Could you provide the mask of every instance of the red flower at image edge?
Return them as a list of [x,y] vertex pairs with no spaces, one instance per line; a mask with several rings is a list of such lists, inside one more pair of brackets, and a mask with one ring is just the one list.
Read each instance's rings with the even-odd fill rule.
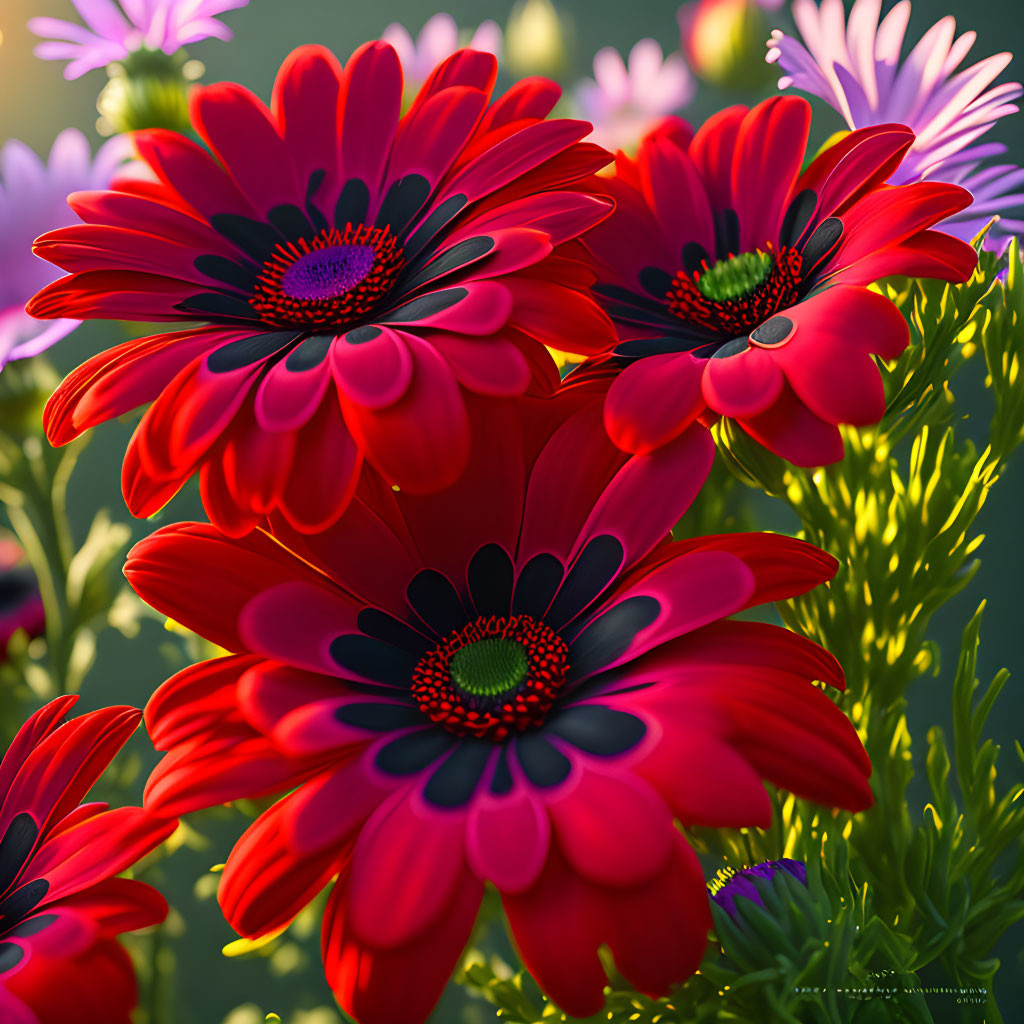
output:
[[799,466],[836,462],[844,452],[837,424],[868,425],[878,421],[886,410],[883,384],[872,355],[893,360],[909,343],[908,325],[892,302],[864,286],[895,274],[963,282],[977,266],[972,246],[929,227],[970,204],[971,194],[958,186],[927,181],[895,187],[884,185],[915,138],[909,127],[886,125],[853,131],[820,154],[801,174],[810,126],[810,105],[800,97],[778,97],[752,108],[732,107],[710,118],[694,136],[685,122],[671,118],[644,139],[635,162],[620,152],[606,190],[617,205],[614,214],[584,239],[597,264],[599,293],[622,338],[604,372],[621,370],[610,388],[605,420],[613,439],[627,451],[646,452],[678,435],[696,418],[732,417],[754,440]]
[[122,933],[161,922],[168,912],[164,898],[147,884],[115,877],[161,843],[175,829],[176,821],[155,817],[137,806],[108,810],[106,803],[79,803],[138,725],[142,713],[130,707],[109,707],[63,722],[77,697],[56,698],[28,719],[0,762],[0,1019],[6,1024],[129,1024],[138,997],[133,966],[115,937]]
[[565,348],[570,335],[585,355],[609,350],[614,343],[614,328],[589,291],[594,278],[575,237],[608,214],[612,204],[591,194],[592,173],[611,158],[599,147],[578,141],[591,130],[586,121],[544,120],[560,93],[548,79],[523,80],[489,106],[497,65],[492,55],[463,49],[437,67],[405,115],[399,117],[404,77],[391,46],[376,41],[360,48],[344,68],[321,46],[300,47],[278,74],[270,111],[242,86],[226,83],[194,90],[192,122],[212,152],[171,131],[136,132],[136,148],[160,181],[120,180],[112,191],[73,194],[69,202],[85,223],[43,235],[34,251],[71,273],[40,292],[27,306],[33,316],[203,322],[200,326],[124,343],[89,360],[62,382],[43,417],[50,442],[64,444],[89,427],[151,401],[125,456],[122,484],[131,513],[144,518],[160,509],[197,469],[206,512],[225,532],[244,533],[265,515],[278,510],[298,529],[314,531],[335,520],[354,490],[364,458],[406,491],[443,488],[460,473],[468,453],[465,394],[508,395],[557,387],[558,374],[542,342]]
[[672,820],[711,827],[768,826],[771,814],[764,778],[822,804],[860,810],[871,803],[868,759],[851,723],[812,679],[842,688],[842,669],[824,649],[780,627],[725,618],[750,607],[800,594],[832,577],[836,561],[807,543],[772,534],[737,534],[661,543],[706,479],[715,446],[699,424],[652,454],[632,457],[612,446],[601,426],[603,393],[586,384],[546,401],[472,401],[473,443],[468,470],[450,489],[426,497],[397,492],[369,473],[338,524],[320,535],[301,535],[282,522],[235,540],[204,524],[170,525],[134,547],[125,570],[132,585],[148,603],[235,654],[180,671],[156,692],[145,713],[154,744],[168,752],[149,778],[146,806],[175,815],[239,798],[290,791],[246,830],[228,859],[218,896],[227,919],[240,934],[254,938],[282,928],[336,875],[321,930],[325,973],[343,1008],[364,1024],[417,1024],[426,1018],[448,980],[474,924],[486,881],[498,888],[522,962],[565,1012],[584,1018],[601,1010],[606,979],[597,948],[607,943],[622,974],[642,992],[663,995],[698,968],[711,916],[701,865]]

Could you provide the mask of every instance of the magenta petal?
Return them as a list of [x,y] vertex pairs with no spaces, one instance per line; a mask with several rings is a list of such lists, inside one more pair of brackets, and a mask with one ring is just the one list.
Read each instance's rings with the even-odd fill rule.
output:
[[[468,335],[487,335],[495,333],[507,322],[513,309],[513,296],[506,284],[493,281],[468,281],[418,296],[380,316],[379,322],[403,326],[441,329]],[[508,284],[516,280],[510,277]]]
[[687,353],[650,356],[636,361],[624,369],[615,379],[609,389],[605,407],[605,424],[611,438],[622,450],[642,454],[648,452],[677,436],[699,415],[703,408],[703,399],[700,385],[704,362]]
[[[239,676],[236,684],[227,695],[231,701],[225,711],[239,710],[247,723],[260,733],[268,736],[288,714],[309,704],[340,697],[351,696],[351,691],[342,681],[334,677],[314,673],[269,660],[259,659]],[[211,727],[216,727],[216,722],[210,722]]]
[[635,768],[636,772],[651,782],[670,806],[676,818],[687,826],[724,827],[769,827],[771,820],[771,803],[758,772],[724,740],[705,732],[678,726],[670,713],[661,717],[665,733],[651,755]]
[[439,334],[430,339],[432,345],[450,366],[456,378],[462,386],[479,394],[495,396],[515,396],[523,393],[529,384],[531,375],[530,367],[519,348],[510,342],[500,338],[479,339]]
[[289,849],[304,857],[348,842],[376,808],[388,798],[393,789],[381,787],[379,780],[365,772],[360,758],[356,758],[305,784],[290,798],[282,817],[282,831]]
[[529,888],[538,878],[547,858],[551,832],[550,820],[542,802],[524,785],[520,784],[508,796],[494,797],[488,793],[475,799],[468,813],[466,824],[466,852],[469,865],[482,880],[491,881],[501,892],[521,892]]
[[749,416],[761,412],[778,398],[784,383],[784,377],[772,356],[762,349],[750,346],[745,351],[729,357],[709,359],[705,365],[702,387],[702,394],[709,408],[720,415],[735,417]]
[[811,413],[828,423],[839,424],[869,425],[877,422],[885,412],[885,394],[880,374],[870,353],[878,353],[891,360],[900,354],[909,342],[909,329],[901,313],[889,300],[876,292],[854,286],[836,286],[785,312],[797,324],[792,339],[770,352],[785,375],[792,390]]
[[344,407],[346,422],[365,450],[368,459],[386,479],[413,493],[428,493],[441,490],[454,482],[465,466],[469,453],[469,422],[460,388],[451,370],[436,350],[410,334],[405,337],[414,361],[413,380],[399,402],[375,411],[348,401]]
[[324,47],[308,45],[296,50],[285,59],[275,81],[272,108],[278,123],[283,126],[284,141],[301,182],[307,182],[314,172],[327,170],[329,179],[321,186],[324,194],[335,195],[338,159],[337,110],[343,72],[335,55]]
[[338,666],[329,653],[331,641],[341,633],[355,632],[359,606],[325,579],[323,584],[294,580],[271,586],[258,592],[241,608],[238,618],[239,634],[248,649],[294,666],[332,675],[338,674]]
[[788,196],[799,173],[807,144],[811,111],[809,103],[801,97],[776,96],[758,105],[744,118],[736,138],[736,150],[732,170],[732,190],[740,231],[739,251],[751,251],[777,239]]
[[380,334],[368,341],[356,344],[347,341],[344,336],[332,342],[329,356],[331,369],[340,392],[346,397],[366,408],[379,409],[396,403],[405,393],[412,379],[413,361],[402,332],[380,326]]
[[841,460],[844,451],[842,439],[836,426],[821,419],[810,411],[787,384],[776,402],[764,412],[752,417],[736,420],[741,428],[760,444],[796,465],[809,467],[829,464]]
[[[755,586],[754,575],[744,562],[725,551],[693,551],[665,562],[648,572],[638,581],[616,591],[612,599],[601,605],[574,641],[571,651],[581,661],[577,668],[581,679],[596,672],[627,663],[658,646],[744,608]],[[656,618],[634,635],[628,646],[609,662],[599,659],[592,664],[586,660],[590,645],[589,628],[600,629],[600,620],[623,601],[644,596],[654,599],[658,607]]]
[[641,145],[638,162],[642,177],[645,196],[665,237],[699,244],[708,252],[714,252],[715,231],[711,208],[699,174],[687,152],[672,139],[658,133],[653,133]]
[[652,787],[643,780],[626,773],[613,776],[590,767],[582,772],[576,786],[547,804],[558,845],[571,866],[588,880],[600,885],[625,886],[640,884],[658,874],[668,861],[672,848],[672,818],[667,806]]
[[[349,748],[368,745],[374,738],[374,734],[364,729],[348,725],[338,719],[337,714],[342,708],[363,703],[376,705],[386,703],[390,707],[408,707],[408,705],[382,701],[380,698],[343,696],[312,702],[299,707],[283,716],[272,731],[272,739],[277,746],[290,756],[298,757],[340,752]],[[424,715],[423,723],[427,726],[428,722]]]
[[373,947],[385,949],[401,946],[413,940],[446,912],[466,871],[464,848],[464,816],[450,812],[442,814],[431,810],[406,791],[401,791],[376,811],[358,837],[353,857],[349,908],[351,928]]
[[[715,447],[710,432],[695,424],[673,441],[649,454],[630,458],[597,497],[568,557],[574,558],[591,538],[604,534],[616,537],[624,545],[626,566],[634,564],[663,540],[694,499],[707,478],[714,458]],[[659,501],[645,501],[643,495],[659,494]]]
[[240,85],[225,82],[197,89],[191,104],[196,127],[260,215],[280,204],[301,201],[305,192],[304,183],[300,186],[288,151],[268,110],[254,94]]
[[380,186],[386,160],[398,124],[402,91],[402,71],[397,55],[391,46],[380,42],[370,42],[359,48],[346,65],[340,101],[339,120],[345,126],[341,136],[341,154],[342,176],[347,180],[355,178],[364,181],[373,198]]
[[327,365],[323,363],[306,370],[297,370],[289,367],[287,356],[270,367],[257,387],[254,410],[257,421],[262,429],[270,431],[286,431],[295,430],[305,425],[312,417],[319,407],[331,378]]

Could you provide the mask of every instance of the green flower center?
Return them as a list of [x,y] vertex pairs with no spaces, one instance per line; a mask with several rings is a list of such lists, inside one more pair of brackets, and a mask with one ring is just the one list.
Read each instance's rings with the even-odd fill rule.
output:
[[769,275],[775,263],[769,254],[758,251],[743,253],[718,262],[701,274],[696,283],[699,291],[707,298],[717,302],[730,301],[752,293]]
[[480,697],[493,697],[515,690],[526,678],[529,668],[526,650],[518,641],[504,637],[491,637],[471,643],[457,651],[451,659],[449,670],[453,681],[458,689],[467,694]]

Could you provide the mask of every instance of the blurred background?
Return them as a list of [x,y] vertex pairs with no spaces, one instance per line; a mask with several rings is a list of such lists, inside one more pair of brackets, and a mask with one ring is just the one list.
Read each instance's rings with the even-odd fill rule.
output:
[[[220,950],[236,937],[217,911],[211,866],[222,863],[245,821],[240,811],[225,809],[196,818],[203,848],[184,847],[160,869],[159,884],[178,913],[162,946],[150,954],[175,971],[169,983],[150,998],[153,1024],[247,1024],[274,1010],[287,1021],[296,1011],[333,1004],[320,967],[316,936],[277,949],[272,955],[225,959]],[[960,631],[983,597],[989,599],[982,630],[979,673],[984,683],[1003,665],[1014,673],[989,730],[1001,747],[1000,776],[1006,785],[1024,775],[1012,748],[1024,717],[1024,658],[1021,653],[1024,600],[1024,550],[1021,527],[1024,477],[1019,454],[978,523],[987,536],[980,550],[981,568],[969,588],[937,614],[932,629],[945,657],[938,678],[922,678],[910,692],[909,724],[916,739],[937,721],[950,734],[948,707]],[[437,9],[447,10],[464,29],[491,18],[504,27],[512,5],[504,0],[451,0],[438,9],[414,0],[356,3],[345,0],[251,0],[248,7],[223,15],[236,37],[230,44],[211,39],[188,48],[189,55],[206,64],[205,82],[235,79],[268,100],[276,69],[292,47],[313,41],[328,45],[343,59],[365,40],[379,36],[389,22],[402,22],[413,36]],[[78,20],[68,0],[0,0],[0,140],[19,138],[44,155],[61,128],[78,126],[97,144],[95,99],[106,79],[101,69],[75,82],[64,81],[61,63],[36,60],[26,20],[42,15]],[[562,0],[557,7],[565,19],[566,54],[556,77],[566,86],[590,74],[594,52],[609,44],[625,55],[640,38],[653,37],[667,54],[679,48],[676,4],[668,0]],[[184,643],[155,619],[144,619],[131,639],[112,629],[100,635],[97,661],[84,684],[81,710],[119,702],[142,706],[157,684],[185,663]],[[108,507],[116,520],[128,520],[120,495],[120,463],[133,420],[99,427],[82,456],[69,487],[72,522],[79,545],[97,509]],[[978,33],[968,62],[1008,49],[1024,56],[1024,23],[1017,0],[958,1],[951,12],[949,0],[914,0],[908,39],[916,40],[936,19],[953,12],[960,29]],[[124,325],[87,323],[48,353],[62,375],[94,353],[126,338]],[[1024,1008],[1024,945],[1019,924],[1002,942],[999,997],[1008,1021]],[[683,114],[696,123],[728,102],[754,102],[776,92],[777,71],[767,67],[759,83],[733,94],[701,82]],[[962,371],[955,389],[966,435],[984,437],[989,414],[979,358]],[[495,1018],[485,1003],[465,1007],[458,993],[448,995],[433,1019],[479,1024]],[[986,138],[1009,146],[1008,161],[1024,164],[1024,134],[1020,116],[1003,119]],[[187,489],[157,518],[165,522],[202,517],[197,495]],[[843,126],[838,115],[815,100],[815,139],[820,142]],[[139,774],[135,793],[155,757],[141,735],[133,740]],[[769,26],[792,27],[786,6],[764,15]],[[1024,77],[1024,59],[1011,64],[1002,81]],[[134,539],[149,533],[158,523],[131,523]],[[308,1022],[340,1019],[325,1010]]]

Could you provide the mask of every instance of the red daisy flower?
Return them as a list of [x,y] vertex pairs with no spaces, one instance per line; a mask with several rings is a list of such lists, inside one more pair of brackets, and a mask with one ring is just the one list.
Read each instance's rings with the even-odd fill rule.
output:
[[92,425],[152,401],[129,446],[122,482],[129,509],[140,518],[155,513],[198,469],[206,512],[227,532],[242,533],[276,509],[298,529],[316,531],[335,519],[353,492],[364,456],[387,478],[414,492],[444,487],[460,473],[469,451],[464,393],[504,395],[557,386],[558,376],[542,342],[565,347],[569,332],[587,355],[614,345],[613,325],[589,293],[593,277],[575,238],[609,213],[610,203],[591,194],[592,173],[610,159],[598,146],[578,142],[591,128],[585,121],[543,120],[558,98],[558,86],[541,78],[521,82],[488,107],[497,66],[492,55],[464,49],[439,65],[401,118],[402,70],[392,47],[378,41],[361,47],[343,70],[330,52],[314,45],[295,50],[279,73],[270,110],[244,88],[228,83],[195,90],[192,121],[211,151],[163,129],[136,133],[136,146],[160,181],[121,181],[115,190],[74,194],[70,203],[85,223],[43,235],[35,251],[71,273],[38,294],[28,306],[33,316],[203,322],[200,326],[129,342],[95,356],[68,377],[53,395],[44,417],[48,438],[62,445]]
[[799,97],[777,97],[752,108],[732,107],[712,117],[695,135],[676,118],[645,137],[635,162],[620,152],[607,192],[616,202],[615,213],[586,236],[585,243],[599,265],[597,291],[617,325],[621,341],[604,370],[622,369],[609,390],[605,424],[617,444],[629,451],[646,452],[676,436],[697,417],[731,416],[757,442],[798,465],[820,465],[841,459],[843,447],[837,424],[867,425],[878,421],[886,409],[882,381],[872,356],[894,359],[909,343],[908,327],[893,304],[864,286],[893,273],[964,282],[973,271],[977,255],[968,244],[929,227],[970,204],[970,193],[957,186],[927,181],[893,188],[884,184],[915,139],[909,127],[888,125],[854,131],[813,160],[802,173],[810,121],[810,105]]
[[713,458],[713,442],[699,424],[652,454],[634,457],[615,449],[601,428],[603,392],[574,387],[520,419],[523,403],[474,402],[471,465],[451,489],[425,497],[398,493],[368,474],[336,527],[311,537],[285,527],[232,540],[206,524],[171,525],[134,547],[125,570],[133,586],[150,604],[236,654],[188,668],[160,687],[145,712],[154,743],[168,752],[150,777],[145,800],[163,813],[180,813],[238,798],[294,790],[261,816],[234,846],[218,894],[227,919],[241,934],[254,938],[282,927],[336,875],[323,923],[322,948],[327,977],[342,1006],[364,1024],[415,1024],[427,1018],[470,934],[486,882],[499,890],[524,963],[565,1012],[586,1017],[601,1009],[606,978],[596,951],[607,943],[623,976],[644,993],[663,994],[697,969],[711,917],[698,859],[672,821],[709,826],[768,826],[771,808],[762,778],[822,803],[860,810],[870,804],[870,764],[851,724],[812,679],[842,687],[842,670],[827,652],[781,627],[724,618],[749,607],[803,592],[833,576],[835,560],[810,545],[780,536],[752,533],[660,544],[703,483]]
[[129,957],[116,940],[118,934],[158,923],[167,915],[167,905],[158,892],[141,882],[114,877],[157,846],[174,830],[176,822],[132,806],[110,810],[102,803],[79,803],[139,723],[141,712],[129,707],[108,707],[67,722],[63,720],[78,697],[67,696],[53,700],[29,718],[0,762],[0,1018],[6,1024],[129,1024],[137,998],[134,972]]

